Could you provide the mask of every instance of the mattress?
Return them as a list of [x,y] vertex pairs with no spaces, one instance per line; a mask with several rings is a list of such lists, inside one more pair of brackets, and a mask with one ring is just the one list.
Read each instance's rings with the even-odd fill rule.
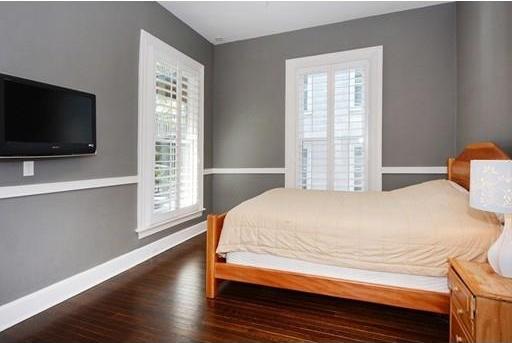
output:
[[406,288],[445,293],[449,293],[446,276],[423,276],[399,273],[381,272],[335,266],[309,262],[283,257],[266,254],[259,254],[248,252],[231,252],[226,254],[226,262],[240,265],[285,271],[346,280]]
[[395,273],[429,276],[447,276],[449,257],[468,261],[485,262],[488,249],[499,235],[499,221],[493,213],[477,210],[470,207],[468,193],[449,180],[435,180],[387,192],[355,192],[315,191],[281,188],[271,190],[244,202],[228,212],[225,218],[217,250],[219,254],[239,251],[266,254],[339,267]]

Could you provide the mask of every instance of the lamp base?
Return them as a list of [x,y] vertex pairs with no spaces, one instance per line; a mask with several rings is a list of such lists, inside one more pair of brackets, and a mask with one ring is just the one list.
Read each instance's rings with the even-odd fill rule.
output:
[[503,230],[500,236],[490,248],[488,252],[488,259],[489,263],[495,272],[500,275],[505,277],[512,278],[512,214],[505,214],[505,221],[504,225]]

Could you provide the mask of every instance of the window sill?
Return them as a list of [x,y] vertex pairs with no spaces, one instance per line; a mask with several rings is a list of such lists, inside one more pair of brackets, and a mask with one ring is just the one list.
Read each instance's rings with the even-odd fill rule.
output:
[[140,240],[156,233],[186,222],[200,217],[202,216],[205,209],[202,209],[180,217],[171,219],[167,221],[143,228],[138,228],[136,231]]

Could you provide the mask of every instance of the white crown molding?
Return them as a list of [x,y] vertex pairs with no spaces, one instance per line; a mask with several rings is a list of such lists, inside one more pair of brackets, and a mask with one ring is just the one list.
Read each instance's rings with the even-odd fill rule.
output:
[[206,231],[206,222],[202,222],[172,234],[161,239],[108,261],[83,272],[70,277],[40,290],[6,304],[0,306],[0,332],[47,309],[60,303],[121,273],[141,263]]
[[116,177],[96,179],[90,179],[82,180],[47,183],[30,184],[26,185],[8,186],[0,187],[0,199],[12,198],[54,193],[80,190],[115,186],[131,184],[135,184],[139,181],[137,176],[125,176],[123,177]]
[[[208,169],[205,169],[203,175],[231,174],[285,174],[285,168],[212,168]],[[384,174],[447,174],[447,167],[441,166],[432,166],[430,167],[382,167],[381,171],[383,175]]]

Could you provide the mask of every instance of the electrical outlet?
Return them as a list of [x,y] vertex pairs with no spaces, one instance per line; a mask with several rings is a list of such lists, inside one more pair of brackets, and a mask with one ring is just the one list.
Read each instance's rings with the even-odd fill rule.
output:
[[23,176],[25,177],[34,175],[34,161],[24,161],[23,164]]

